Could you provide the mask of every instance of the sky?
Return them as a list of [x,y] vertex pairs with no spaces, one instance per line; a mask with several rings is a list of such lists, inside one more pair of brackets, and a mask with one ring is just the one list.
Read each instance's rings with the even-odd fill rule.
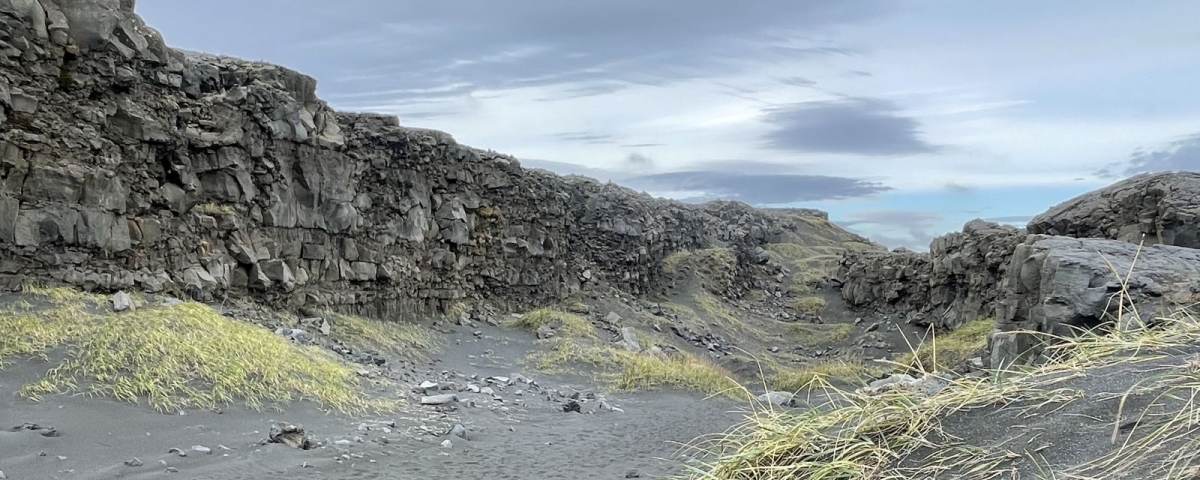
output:
[[690,201],[733,199],[757,205],[821,208],[838,224],[888,246],[926,250],[930,240],[976,218],[1018,225],[1061,201],[1137,173],[1200,169],[1200,32],[1200,1],[1014,0],[743,0],[424,0],[205,0],[140,0],[136,10],[175,47],[278,63],[318,78],[318,94],[336,109],[396,114],[403,125],[448,131],[461,143],[515,155],[526,166],[614,181],[655,195]]

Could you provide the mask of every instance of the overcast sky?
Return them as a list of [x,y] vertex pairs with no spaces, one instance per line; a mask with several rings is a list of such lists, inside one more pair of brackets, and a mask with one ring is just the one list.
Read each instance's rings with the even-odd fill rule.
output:
[[137,11],[174,46],[279,63],[319,78],[319,94],[336,108],[397,114],[402,124],[446,130],[463,143],[513,154],[527,165],[612,180],[659,195],[689,200],[732,198],[756,204],[823,208],[839,223],[887,245],[925,250],[932,236],[955,230],[973,217],[1019,223],[1067,198],[1140,171],[1200,169],[1200,66],[1200,1],[1170,1],[746,0],[421,0],[204,0],[140,0]]

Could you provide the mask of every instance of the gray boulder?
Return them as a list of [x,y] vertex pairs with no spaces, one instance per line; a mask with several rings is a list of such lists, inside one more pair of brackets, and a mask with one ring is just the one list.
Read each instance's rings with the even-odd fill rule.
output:
[[1164,244],[1200,249],[1200,172],[1170,173],[1142,174],[1068,200],[1033,218],[1027,228],[1030,233],[1079,237],[1112,239],[1135,243],[1145,240],[1146,244]]
[[422,405],[426,405],[435,406],[453,403],[458,401],[458,396],[455,394],[440,394],[438,395],[426,396],[422,397],[421,402]]
[[636,330],[632,327],[622,327],[620,330],[620,338],[617,343],[620,347],[633,352],[640,352],[642,349],[637,337]]
[[[1139,312],[1142,321],[1153,321],[1154,312],[1169,309],[1178,304],[1193,304],[1200,300],[1200,250],[1166,245],[1152,245],[1139,250],[1138,245],[1115,240],[1034,235],[1016,247],[1004,280],[1004,298],[998,303],[995,329],[990,340],[992,366],[1033,362],[1044,348],[1044,337],[1016,331],[1042,332],[1060,336],[1071,335],[1078,330],[1121,320],[1116,317],[1119,305],[1127,311]],[[1122,280],[1127,274],[1129,279],[1126,285],[1129,299],[1121,305]]]
[[794,406],[794,394],[787,392],[775,391],[773,392],[768,392],[758,396],[757,399],[760,403],[775,406]]

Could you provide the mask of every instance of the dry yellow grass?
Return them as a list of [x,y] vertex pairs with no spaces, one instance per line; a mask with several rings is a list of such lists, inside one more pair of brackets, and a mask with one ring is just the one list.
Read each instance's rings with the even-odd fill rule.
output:
[[839,345],[849,341],[854,331],[854,327],[849,324],[823,324],[789,323],[786,328],[791,337],[788,339],[795,341],[801,345],[809,347],[819,347]]
[[[1017,477],[1018,472],[1010,462],[1023,456],[1002,446],[975,447],[942,431],[942,419],[957,412],[1021,405],[1015,416],[1022,417],[1044,407],[1052,411],[1085,396],[1083,392],[1062,385],[1069,380],[1086,377],[1090,369],[1169,358],[1163,352],[1192,352],[1200,342],[1200,321],[1183,311],[1152,322],[1135,322],[1137,328],[1081,332],[1079,336],[1047,338],[1056,341],[1047,350],[1048,363],[1004,371],[990,371],[988,376],[945,379],[947,387],[925,395],[902,389],[881,392],[864,389],[843,392],[817,377],[810,386],[823,392],[828,400],[808,410],[755,409],[743,423],[709,440],[694,443],[690,451],[700,461],[688,466],[692,479],[719,480],[809,479],[814,480],[844,480],[942,478],[986,480]],[[1047,472],[1040,478],[1159,478],[1175,480],[1193,479],[1200,470],[1200,355],[1173,369],[1138,382],[1121,398],[1113,420],[1112,451],[1065,471]],[[974,350],[985,321],[978,321],[950,342],[953,348],[929,347],[930,360],[934,352],[952,355]],[[1124,412],[1126,397],[1134,395],[1154,399],[1142,414]],[[1140,419],[1126,434],[1120,427],[1130,418]]]
[[595,333],[589,321],[584,316],[551,308],[540,308],[506,320],[505,325],[512,327],[521,328],[534,331],[545,325],[549,325],[559,332],[568,336],[577,337],[594,337]]
[[614,391],[644,390],[660,387],[669,387],[715,395],[729,395],[739,393],[738,383],[732,378],[732,374],[708,359],[687,353],[665,354],[654,355],[621,349],[587,340],[564,338],[555,340],[551,350],[532,353],[527,360],[541,371],[551,373],[561,372],[578,365],[587,365],[598,369],[598,380]]
[[430,354],[439,350],[440,344],[427,329],[414,325],[406,325],[395,322],[382,321],[330,312],[327,314],[330,320],[330,338],[340,342],[367,348],[413,360],[427,360]]
[[[37,299],[53,306],[37,312],[0,313],[0,359],[39,356],[58,362],[45,376],[24,386],[19,393],[34,401],[47,394],[58,393],[103,396],[131,403],[145,403],[162,412],[185,408],[208,408],[240,402],[254,409],[308,399],[337,414],[358,414],[395,407],[393,402],[370,400],[361,386],[353,368],[322,348],[297,345],[263,328],[233,320],[202,304],[187,301],[173,306],[154,306],[117,314],[107,313],[101,298],[65,289],[41,289],[32,287],[25,290]],[[61,347],[68,353],[61,360],[48,358],[48,351]]]
[[827,306],[827,302],[823,298],[812,296],[807,296],[794,299],[788,302],[788,306],[800,313],[811,316],[818,315],[824,311]]
[[981,352],[987,346],[987,340],[994,323],[993,319],[987,318],[968,322],[953,330],[943,333],[932,333],[911,352],[900,357],[897,363],[914,368],[920,371],[941,371],[952,369]]
[[882,369],[878,367],[870,367],[858,359],[832,359],[799,366],[772,366],[773,373],[769,379],[769,384],[772,389],[791,392],[797,392],[815,386],[819,386],[834,380],[838,380],[856,383],[867,377],[881,373]]

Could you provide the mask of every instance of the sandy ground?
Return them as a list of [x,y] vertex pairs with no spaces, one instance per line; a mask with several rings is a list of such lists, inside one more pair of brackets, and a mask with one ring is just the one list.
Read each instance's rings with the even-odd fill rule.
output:
[[[143,407],[94,398],[54,396],[36,404],[17,397],[16,390],[47,367],[38,360],[22,362],[0,371],[0,469],[9,479],[95,479],[128,478],[253,479],[265,477],[351,479],[390,478],[483,478],[506,479],[604,478],[661,478],[680,469],[679,447],[700,436],[722,431],[742,418],[742,404],[690,394],[668,391],[607,395],[604,401],[622,411],[600,408],[600,398],[588,399],[597,387],[587,378],[551,378],[530,373],[518,361],[533,344],[532,339],[518,332],[486,327],[479,338],[469,329],[447,332],[450,345],[432,362],[404,375],[410,378],[491,387],[496,394],[462,392],[454,407],[419,406],[382,418],[343,418],[324,414],[312,405],[295,404],[282,411],[253,412],[242,408],[162,414]],[[264,442],[272,425],[280,422],[300,425],[323,446],[307,451]],[[564,412],[562,406],[579,391],[583,413]],[[447,432],[457,423],[466,428],[466,440]],[[524,382],[518,374],[533,380],[535,385]],[[509,377],[507,383],[488,378]]]

